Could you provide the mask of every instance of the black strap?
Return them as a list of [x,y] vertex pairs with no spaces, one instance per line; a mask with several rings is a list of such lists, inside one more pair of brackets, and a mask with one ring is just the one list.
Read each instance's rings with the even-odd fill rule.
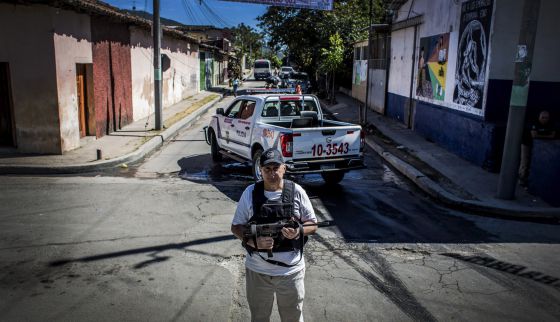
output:
[[260,181],[256,183],[255,184],[252,194],[253,216],[254,216],[260,212],[260,209],[263,204],[267,201],[267,199],[264,194],[264,181]]
[[[257,249],[246,245],[246,249],[251,257],[253,252],[255,252],[259,255],[259,257],[269,263],[284,267],[292,267],[298,265],[303,257],[303,249],[305,242],[302,223],[298,222],[300,234],[299,238],[300,240],[300,247],[299,251],[300,255],[300,259],[294,264],[289,264],[269,259],[263,257]],[[253,218],[261,213],[260,212],[261,206],[268,200],[264,194],[264,181],[260,181],[255,184],[252,194],[253,214]],[[282,203],[289,204],[290,208],[289,213],[294,215],[295,184],[293,181],[284,179],[281,199]],[[255,246],[257,245],[256,236],[253,236],[253,241]]]

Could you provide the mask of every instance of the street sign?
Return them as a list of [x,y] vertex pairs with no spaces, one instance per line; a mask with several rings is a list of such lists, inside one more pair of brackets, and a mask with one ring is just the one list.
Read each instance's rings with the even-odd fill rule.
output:
[[332,10],[333,6],[333,0],[223,0],[226,1],[253,3],[264,4],[272,6],[282,6],[300,8],[308,9],[325,10]]

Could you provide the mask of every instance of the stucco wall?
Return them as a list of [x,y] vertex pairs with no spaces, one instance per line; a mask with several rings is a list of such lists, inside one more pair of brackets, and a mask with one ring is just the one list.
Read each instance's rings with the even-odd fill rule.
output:
[[130,40],[129,29],[127,25],[114,23],[106,19],[95,17],[92,22],[93,61],[95,107],[96,131],[96,136],[99,137],[121,128],[131,122],[133,118],[132,107],[132,98]]
[[62,153],[58,108],[57,83],[55,65],[53,35],[53,22],[56,18],[56,10],[43,6],[19,6],[0,4],[0,49],[0,61],[8,62],[10,70],[17,146],[19,152],[58,154]]
[[185,41],[167,37],[164,37],[162,44],[162,53],[167,54],[170,58],[170,68],[163,73],[162,96],[163,94],[163,106],[166,107],[175,104],[192,95],[198,92],[199,67],[198,50],[198,45],[189,43]]
[[[558,21],[557,14],[560,10],[560,1],[552,0],[542,0],[538,19],[537,32],[533,57],[533,66],[531,74],[526,119],[535,120],[540,110],[546,109],[551,112],[556,120],[560,120],[560,96],[551,94],[560,92],[560,42],[558,36]],[[507,119],[514,70],[515,66],[513,62],[519,40],[520,24],[522,16],[523,0],[496,0],[495,18],[493,28],[489,87],[485,119],[489,121],[506,123]]]
[[79,119],[78,108],[76,76],[76,64],[92,63],[92,53],[90,20],[89,16],[59,9],[53,17],[55,56],[57,76],[60,121],[62,145],[62,151],[67,151],[80,147]]
[[[490,68],[490,78],[497,79],[513,79],[514,64],[513,61],[515,57],[516,49],[519,39],[523,6],[523,0],[495,0],[495,17],[492,38],[492,64]],[[560,43],[558,33],[558,14],[560,11],[560,1],[554,0],[541,0],[535,43],[533,65],[531,76],[532,81],[560,82]],[[509,59],[504,59],[504,57],[509,57]]]
[[[199,80],[199,72],[198,45],[175,39],[164,36],[162,43],[162,54],[167,54],[170,58],[170,68],[162,74],[162,94],[163,108],[174,104],[185,98],[198,92]],[[153,59],[152,38],[149,31],[134,27],[130,27],[130,34],[131,39],[132,93],[133,111],[134,121],[147,117],[149,114],[154,112],[153,65]]]

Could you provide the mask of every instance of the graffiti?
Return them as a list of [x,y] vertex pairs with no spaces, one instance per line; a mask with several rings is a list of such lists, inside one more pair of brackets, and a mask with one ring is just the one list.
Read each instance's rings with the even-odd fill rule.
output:
[[424,97],[444,101],[445,93],[447,70],[447,58],[449,43],[449,33],[437,35],[420,39],[420,44],[417,79],[416,95]]
[[488,37],[490,28],[492,7],[492,0],[481,1],[475,0],[463,3],[462,7],[461,16],[460,37],[457,52],[457,61],[455,77],[455,89],[453,99],[454,102],[460,105],[464,105],[478,109],[482,109],[482,106],[488,58]]
[[502,261],[499,261],[493,258],[486,256],[481,256],[473,255],[471,256],[454,253],[443,253],[442,255],[460,260],[494,269],[538,282],[560,289],[560,279],[537,271],[533,271],[522,265],[517,265]]

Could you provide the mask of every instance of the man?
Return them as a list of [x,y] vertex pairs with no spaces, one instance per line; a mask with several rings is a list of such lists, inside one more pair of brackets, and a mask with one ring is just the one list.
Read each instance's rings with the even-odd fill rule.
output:
[[306,193],[301,186],[283,178],[286,168],[282,157],[279,151],[275,149],[269,149],[263,152],[259,162],[263,180],[246,188],[241,197],[232,222],[231,231],[238,239],[242,240],[247,251],[246,262],[246,290],[252,321],[269,321],[272,310],[274,294],[276,294],[278,310],[282,321],[303,321],[302,306],[303,308],[305,264],[303,258],[303,251],[304,236],[315,233],[317,226],[310,226],[295,228],[282,228],[280,237],[267,237],[245,238],[244,233],[247,222],[253,222],[258,224],[276,222],[278,218],[272,218],[272,214],[285,218],[292,218],[302,224],[311,224],[317,222],[311,203]]
[[234,81],[233,79],[233,94],[235,98],[237,95],[237,90],[239,85],[239,81],[238,77],[235,77]]
[[533,139],[554,139],[556,135],[556,132],[553,125],[550,121],[550,115],[548,111],[544,110],[539,113],[538,122],[531,126],[530,131],[526,128],[524,132],[523,131],[521,150],[521,157],[519,171],[519,185],[526,188],[528,184],[529,171],[532,152]]

